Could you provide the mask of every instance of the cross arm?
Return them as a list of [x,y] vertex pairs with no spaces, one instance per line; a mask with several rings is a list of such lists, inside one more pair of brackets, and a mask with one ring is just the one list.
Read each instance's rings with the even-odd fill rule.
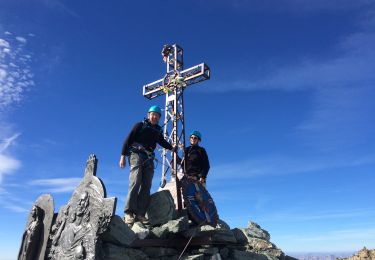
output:
[[[183,78],[184,83],[188,86],[208,79],[210,78],[210,70],[207,64],[203,63],[200,64],[195,66],[194,66],[179,72],[179,76]],[[152,99],[165,94],[165,89],[163,84],[168,84],[168,82],[163,82],[166,80],[162,79],[153,82],[145,85],[143,87],[143,96],[151,100]]]

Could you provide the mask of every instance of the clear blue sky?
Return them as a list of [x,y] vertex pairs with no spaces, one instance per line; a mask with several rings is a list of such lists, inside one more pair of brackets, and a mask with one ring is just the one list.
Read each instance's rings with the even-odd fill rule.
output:
[[[212,166],[208,179],[208,187],[214,197],[220,216],[233,227],[245,227],[250,218],[270,232],[272,241],[286,252],[343,251],[357,250],[364,246],[375,248],[375,101],[375,3],[367,0],[299,1],[295,0],[171,1],[118,1],[1,0],[0,5],[0,221],[1,259],[15,259],[30,207],[40,194],[51,193],[55,199],[55,210],[68,201],[73,190],[83,175],[85,161],[90,153],[95,153],[99,159],[98,174],[106,184],[108,195],[118,197],[117,214],[121,215],[127,190],[129,169],[119,170],[118,163],[122,142],[133,125],[144,117],[150,105],[164,105],[164,97],[149,101],[142,96],[142,85],[163,77],[166,69],[160,53],[163,44],[176,43],[184,47],[186,67],[205,61],[210,66],[212,75],[210,80],[191,87],[186,91],[185,100],[187,132],[198,128],[203,134],[202,145],[206,148]],[[154,180],[153,191],[157,190],[161,168],[159,164]]]

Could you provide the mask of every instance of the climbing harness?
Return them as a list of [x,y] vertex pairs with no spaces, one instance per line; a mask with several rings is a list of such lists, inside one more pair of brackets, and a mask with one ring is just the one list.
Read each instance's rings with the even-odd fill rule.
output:
[[[129,166],[130,164],[130,154],[131,152],[136,153],[141,157],[146,158],[146,160],[145,160],[141,163],[132,167],[133,168],[142,166],[147,162],[150,160],[155,160],[155,153],[150,151],[149,151],[140,144],[138,143],[133,143],[130,148],[129,151]],[[155,164],[154,167],[155,169]]]

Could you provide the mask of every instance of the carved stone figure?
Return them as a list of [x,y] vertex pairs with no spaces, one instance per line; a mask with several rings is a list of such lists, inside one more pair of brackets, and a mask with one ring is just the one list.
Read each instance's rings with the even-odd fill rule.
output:
[[84,191],[80,196],[77,202],[77,206],[76,209],[77,209],[76,213],[79,218],[84,219],[84,222],[88,222],[90,217],[90,213],[88,210],[89,200],[89,196],[87,191]]
[[106,230],[113,215],[115,210],[116,202],[116,198],[105,198],[106,194],[105,189],[99,178],[96,177],[97,160],[95,155],[90,155],[86,165],[84,178],[76,189],[67,205],[63,206],[59,213],[53,226],[50,238],[51,247],[49,252],[48,259],[96,259],[97,242],[100,240],[98,236]]
[[31,209],[31,220],[28,225],[24,233],[22,238],[22,242],[18,257],[19,260],[31,260],[35,259],[38,255],[40,247],[40,239],[43,232],[43,220],[44,214],[41,208],[35,205]]
[[45,255],[47,244],[48,239],[51,227],[54,214],[54,205],[53,198],[48,194],[43,194],[36,200],[30,212],[28,220],[26,226],[25,231],[22,238],[21,245],[19,252],[18,259],[30,259],[37,260],[35,259],[43,260],[45,259]]
[[58,241],[60,238],[62,232],[68,219],[69,209],[71,207],[67,206],[62,208],[62,214],[60,215],[60,219],[56,219],[56,222],[52,229],[51,234],[53,239],[52,241],[52,245],[56,246]]
[[59,252],[59,259],[85,259],[85,250],[83,244],[83,240],[82,240],[84,236],[87,232],[85,225],[82,225],[81,220],[77,219],[76,213],[72,212],[70,216],[69,221],[62,233],[60,238],[61,252]]

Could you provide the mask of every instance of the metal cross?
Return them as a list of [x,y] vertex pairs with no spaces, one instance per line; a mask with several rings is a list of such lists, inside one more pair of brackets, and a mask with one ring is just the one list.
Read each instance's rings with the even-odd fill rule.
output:
[[183,70],[183,49],[176,44],[173,45],[164,45],[162,52],[163,59],[167,66],[167,73],[163,78],[143,86],[143,96],[151,100],[152,99],[164,95],[166,95],[164,125],[164,138],[178,147],[177,153],[168,153],[166,149],[163,149],[162,156],[163,159],[162,170],[163,181],[165,182],[167,173],[171,171],[172,179],[175,178],[176,186],[177,209],[182,211],[182,202],[179,178],[177,176],[178,171],[177,158],[179,153],[183,158],[185,143],[185,129],[183,92],[187,86],[206,80],[210,78],[210,68],[204,63]]

